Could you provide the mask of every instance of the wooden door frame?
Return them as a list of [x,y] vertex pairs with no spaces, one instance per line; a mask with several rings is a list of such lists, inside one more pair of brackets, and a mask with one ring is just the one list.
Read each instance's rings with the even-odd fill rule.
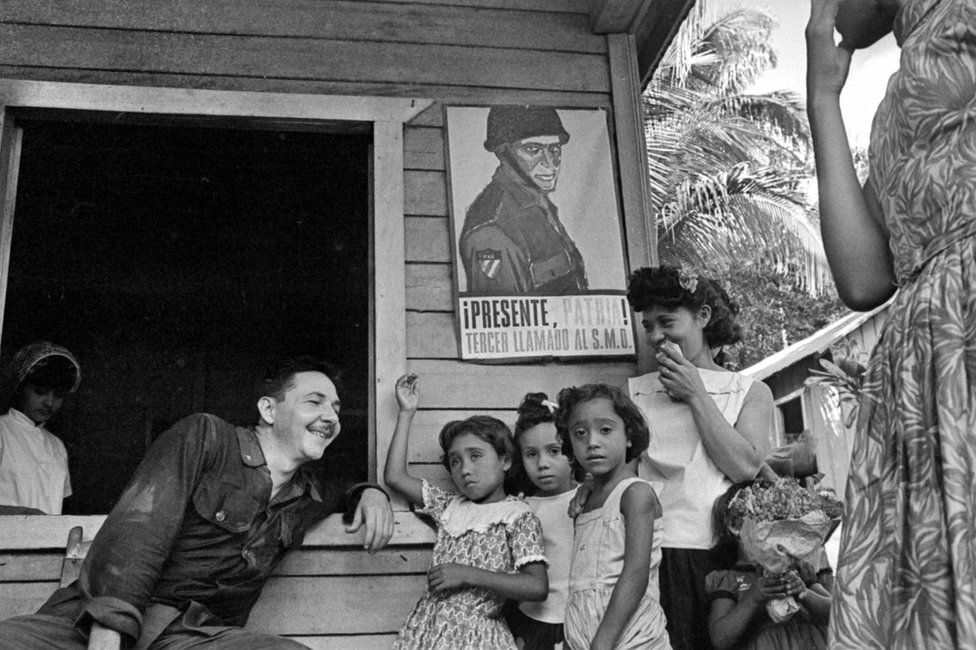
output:
[[2,328],[7,285],[22,131],[17,125],[17,111],[42,110],[144,115],[154,120],[196,120],[245,125],[252,128],[313,130],[341,122],[371,125],[373,135],[370,192],[372,246],[370,304],[369,478],[376,481],[378,457],[375,431],[393,431],[396,409],[392,385],[406,369],[403,125],[433,103],[432,99],[226,91],[179,88],[147,87],[0,79],[0,324]]

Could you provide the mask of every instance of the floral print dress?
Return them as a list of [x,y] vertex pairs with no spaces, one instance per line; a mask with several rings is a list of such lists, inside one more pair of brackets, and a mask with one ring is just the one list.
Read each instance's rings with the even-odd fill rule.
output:
[[900,70],[890,79],[887,94],[875,117],[870,153],[871,181],[882,205],[900,287],[891,306],[886,326],[869,363],[846,495],[846,509],[830,624],[830,648],[976,648],[976,327],[976,2],[972,0],[902,0],[895,24],[895,35],[902,48]]
[[[432,517],[438,528],[430,566],[453,563],[472,566],[489,571],[515,573],[524,565],[534,562],[545,562],[541,524],[526,503],[513,497],[495,503],[477,504],[454,492],[446,491],[424,481],[424,508],[421,512]],[[395,650],[514,650],[516,646],[512,635],[501,616],[505,599],[491,591],[479,588],[463,588],[440,593],[426,592],[418,602],[400,633],[394,646]]]

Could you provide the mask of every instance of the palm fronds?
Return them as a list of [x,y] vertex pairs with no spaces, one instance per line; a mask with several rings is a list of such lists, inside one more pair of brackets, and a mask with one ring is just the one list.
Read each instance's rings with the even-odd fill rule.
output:
[[814,214],[806,192],[812,173],[811,144],[807,120],[799,96],[792,92],[746,93],[757,76],[775,66],[776,59],[769,42],[773,21],[766,13],[750,9],[736,9],[707,22],[704,2],[699,2],[643,95],[649,174],[662,262],[697,264],[713,260],[754,259],[782,268],[802,269],[803,285],[810,292],[818,295],[830,280]]

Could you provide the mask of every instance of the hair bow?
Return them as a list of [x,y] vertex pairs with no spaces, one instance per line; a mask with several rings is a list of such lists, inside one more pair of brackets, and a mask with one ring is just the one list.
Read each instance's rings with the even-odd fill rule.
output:
[[554,414],[558,407],[558,404],[549,400],[541,400],[541,404],[549,409],[550,414]]
[[687,271],[683,269],[679,269],[678,280],[679,285],[684,289],[693,294],[697,289],[699,277],[698,274],[692,271]]

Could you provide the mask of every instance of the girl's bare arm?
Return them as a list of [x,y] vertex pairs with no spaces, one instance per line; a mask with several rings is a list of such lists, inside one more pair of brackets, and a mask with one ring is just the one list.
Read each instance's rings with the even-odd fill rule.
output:
[[531,562],[521,567],[518,573],[496,572],[454,563],[434,566],[428,573],[428,584],[432,593],[462,587],[480,587],[491,591],[508,599],[519,601],[541,601],[547,598],[549,588],[547,571],[543,562]]
[[638,607],[646,591],[649,575],[653,535],[653,522],[661,516],[661,507],[653,490],[647,483],[639,482],[628,486],[621,498],[620,508],[626,524],[624,564],[620,577],[615,585],[602,620],[591,643],[591,650],[609,650],[614,647],[625,626]]
[[398,379],[395,387],[399,408],[395,429],[388,452],[384,470],[384,480],[387,485],[403,495],[416,505],[423,505],[423,481],[408,473],[408,443],[409,433],[413,418],[419,403],[419,395],[417,391],[417,375],[404,375]]

